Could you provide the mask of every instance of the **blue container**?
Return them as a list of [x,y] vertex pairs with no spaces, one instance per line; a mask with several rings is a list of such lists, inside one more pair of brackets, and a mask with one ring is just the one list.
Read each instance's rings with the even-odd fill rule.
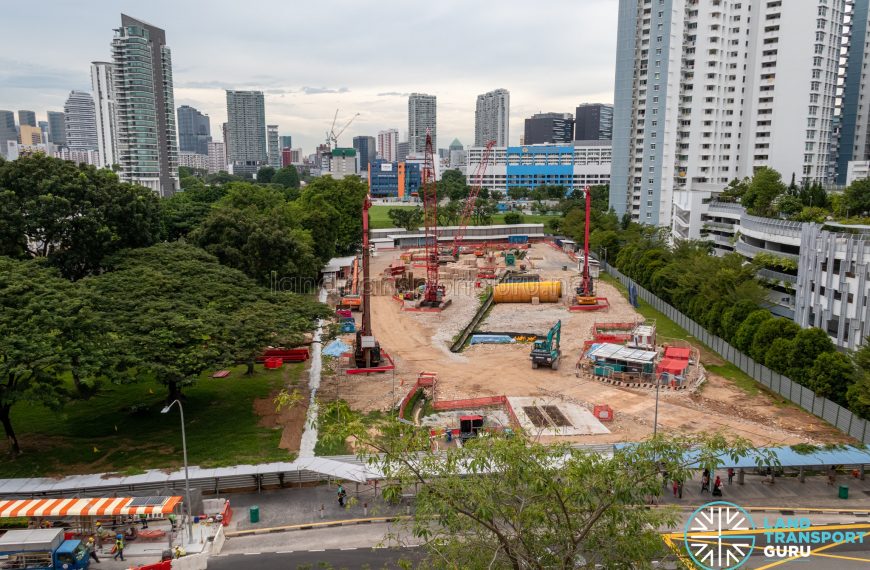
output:
[[510,235],[509,238],[509,243],[516,244],[523,244],[528,243],[528,235]]

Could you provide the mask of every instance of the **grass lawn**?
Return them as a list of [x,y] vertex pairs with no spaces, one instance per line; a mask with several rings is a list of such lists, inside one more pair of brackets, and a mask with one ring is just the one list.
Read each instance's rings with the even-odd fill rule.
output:
[[[387,214],[391,208],[400,207],[409,207],[407,206],[376,205],[371,207],[369,211],[370,221],[370,225],[372,229],[382,229],[395,227]],[[546,224],[548,220],[560,217],[554,216],[531,214],[523,214],[524,218],[524,223],[542,223]],[[500,213],[493,216],[492,225],[504,224],[504,214]]]
[[[155,381],[121,385],[108,384],[90,400],[74,400],[58,413],[39,405],[17,404],[12,411],[12,420],[24,454],[12,461],[5,456],[0,463],[0,478],[117,471],[131,474],[151,468],[169,468],[182,466],[182,451],[179,413],[176,406],[166,415],[160,413],[165,402],[166,388]],[[297,380],[305,368],[303,364],[293,364],[276,371],[266,371],[259,365],[253,378],[244,376],[245,366],[234,368],[228,378],[214,379],[205,374],[195,385],[184,389],[184,406],[189,464],[207,467],[289,460],[289,452],[278,448],[282,430],[257,425],[260,419],[254,409],[253,400],[267,397],[286,382]]]

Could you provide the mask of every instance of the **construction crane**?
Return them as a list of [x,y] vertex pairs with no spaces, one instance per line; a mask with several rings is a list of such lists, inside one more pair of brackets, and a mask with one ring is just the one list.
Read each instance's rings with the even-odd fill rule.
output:
[[582,267],[579,286],[575,290],[574,305],[570,310],[585,310],[587,311],[605,309],[609,306],[608,300],[603,297],[596,297],[594,284],[589,265],[589,245],[591,210],[591,204],[592,200],[590,186],[584,187],[585,201],[585,221],[583,254]]
[[426,281],[421,305],[435,307],[440,307],[444,299],[445,287],[439,283],[439,259],[437,213],[437,194],[435,176],[435,167],[430,129],[427,129],[426,136],[424,159],[421,178],[421,189],[424,201],[425,248],[426,260]]
[[357,368],[371,368],[380,366],[382,358],[379,344],[373,334],[371,323],[371,285],[369,271],[370,242],[369,237],[369,209],[372,204],[368,195],[363,201],[362,217],[363,233],[362,256],[362,297],[361,301],[362,309],[361,327],[356,333],[354,351],[354,358]]
[[482,186],[482,181],[490,160],[492,149],[496,144],[496,140],[490,140],[485,147],[481,161],[475,171],[471,178],[471,185],[468,197],[465,204],[460,221],[459,229],[454,237],[452,251],[453,257],[458,259],[461,243],[464,238],[467,227],[475,207],[477,198]]
[[330,130],[326,134],[326,143],[330,150],[338,147],[338,138],[360,114],[358,112],[350,118],[338,132],[335,131],[335,127],[339,110],[337,108],[333,120]]

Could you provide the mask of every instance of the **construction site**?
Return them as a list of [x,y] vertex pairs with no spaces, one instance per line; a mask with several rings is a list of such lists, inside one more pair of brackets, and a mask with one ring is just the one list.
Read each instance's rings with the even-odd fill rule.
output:
[[725,364],[715,353],[685,340],[666,338],[657,333],[656,323],[641,316],[617,288],[601,276],[588,251],[588,234],[581,251],[542,236],[490,233],[486,239],[465,240],[468,216],[443,239],[436,224],[437,199],[432,171],[423,170],[433,191],[424,193],[425,229],[418,247],[373,248],[369,238],[366,203],[363,213],[363,253],[353,260],[346,278],[330,281],[328,301],[335,306],[340,333],[323,351],[334,356],[325,366],[319,395],[324,399],[342,399],[361,412],[398,411],[401,420],[428,427],[435,446],[455,445],[484,431],[522,431],[545,442],[609,443],[640,440],[652,434],[657,416],[657,431],[680,433],[719,431],[749,439],[756,445],[844,442],[844,436],[825,422],[762,391],[752,394],[704,367]]

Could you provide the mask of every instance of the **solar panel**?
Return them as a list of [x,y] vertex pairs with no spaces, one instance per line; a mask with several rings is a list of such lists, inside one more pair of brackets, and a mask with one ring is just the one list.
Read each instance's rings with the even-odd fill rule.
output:
[[128,507],[158,506],[163,505],[169,497],[161,496],[150,496],[146,497],[136,497],[129,503]]

